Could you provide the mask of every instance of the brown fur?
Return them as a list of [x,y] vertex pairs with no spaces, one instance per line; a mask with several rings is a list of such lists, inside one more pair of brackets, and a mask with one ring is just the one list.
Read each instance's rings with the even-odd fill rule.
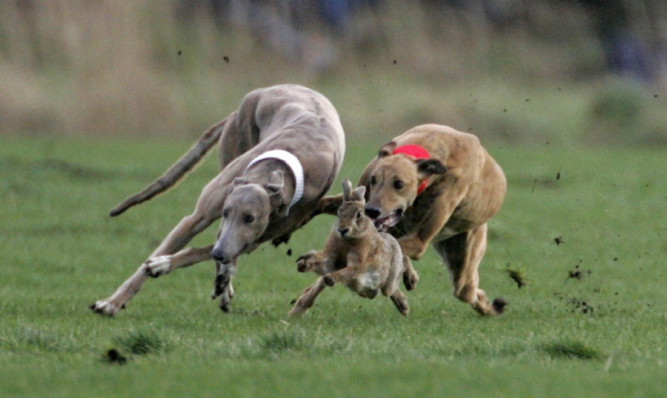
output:
[[[95,312],[111,316],[121,309],[139,290],[149,275],[156,277],[199,262],[215,258],[217,272],[214,285],[213,298],[220,296],[220,307],[227,312],[234,293],[231,281],[236,269],[236,258],[242,254],[251,252],[263,242],[272,241],[276,244],[287,241],[291,233],[302,226],[318,213],[319,201],[330,187],[340,170],[345,150],[345,139],[338,115],[332,104],[322,95],[305,87],[294,85],[280,85],[256,90],[245,96],[238,110],[206,132],[197,144],[161,177],[141,192],[125,200],[111,212],[112,216],[120,214],[130,207],[149,199],[172,186],[196,164],[215,143],[219,143],[221,172],[204,187],[193,213],[182,220],[129,279],[124,282],[112,296],[97,302],[90,307]],[[288,207],[295,192],[295,178],[290,168],[281,160],[267,159],[248,166],[252,159],[270,150],[284,150],[297,157],[304,170],[304,191],[301,200],[290,209]],[[184,248],[189,241],[221,217],[222,221],[216,244],[201,248]]]
[[[372,217],[380,230],[387,230],[398,239],[403,253],[413,259],[420,259],[430,242],[447,265],[454,288],[454,295],[482,314],[493,315],[502,312],[505,302],[502,298],[490,303],[484,291],[479,288],[478,269],[486,248],[487,221],[500,210],[507,187],[503,171],[481,144],[476,136],[458,131],[450,127],[432,124],[412,128],[381,147],[377,157],[370,162],[362,173],[358,185],[367,187],[366,198],[366,212]],[[416,159],[402,154],[391,155],[394,149],[407,144],[421,145],[429,152],[431,159]],[[342,200],[338,197],[325,198],[324,208],[330,211]],[[426,179],[428,187],[418,196],[417,187]]]
[[390,298],[400,313],[407,316],[409,310],[406,297],[399,289],[400,279],[405,275],[404,281],[408,290],[413,290],[418,280],[418,276],[407,257],[403,256],[398,242],[389,234],[377,231],[371,219],[364,214],[364,199],[365,187],[362,186],[353,191],[349,180],[344,180],[343,185],[343,202],[338,211],[338,218],[330,233],[323,250],[309,252],[301,256],[296,263],[299,272],[312,271],[322,276],[312,285],[306,289],[291,311],[290,315],[301,314],[312,306],[317,296],[323,290],[325,285],[332,286],[339,281],[362,297],[373,299],[379,291]]

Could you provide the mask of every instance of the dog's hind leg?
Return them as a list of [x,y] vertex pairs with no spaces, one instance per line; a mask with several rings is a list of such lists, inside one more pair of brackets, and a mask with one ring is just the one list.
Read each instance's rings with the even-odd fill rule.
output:
[[412,264],[408,256],[403,255],[403,264],[404,268],[403,273],[403,281],[405,286],[408,291],[415,290],[416,286],[419,281],[419,276]]
[[459,300],[469,303],[475,310],[484,315],[496,315],[501,313],[506,303],[501,297],[490,303],[483,289],[479,289],[479,280],[478,269],[486,248],[487,224],[483,224],[475,229],[456,235],[446,240],[434,244],[435,250],[447,264],[454,289],[454,294]]
[[293,316],[300,315],[306,312],[313,305],[316,298],[325,288],[324,278],[320,277],[315,281],[312,285],[305,289],[301,296],[297,299],[296,303],[289,313],[289,316]]

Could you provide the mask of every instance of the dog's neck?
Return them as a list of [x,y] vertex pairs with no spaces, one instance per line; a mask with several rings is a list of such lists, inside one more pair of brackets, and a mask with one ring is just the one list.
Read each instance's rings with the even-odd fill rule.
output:
[[[302,165],[296,156],[284,150],[271,150],[261,154],[252,160],[245,169],[247,174],[256,176],[267,180],[261,182],[268,182],[268,177],[270,172],[281,166],[290,172],[285,174],[283,191],[284,190],[287,198],[292,197],[291,201],[287,205],[288,207],[287,212],[303,197],[304,187],[304,174]],[[274,162],[261,162],[265,160],[271,160]],[[254,172],[256,168],[262,170],[259,172]],[[289,174],[293,178],[289,178]]]

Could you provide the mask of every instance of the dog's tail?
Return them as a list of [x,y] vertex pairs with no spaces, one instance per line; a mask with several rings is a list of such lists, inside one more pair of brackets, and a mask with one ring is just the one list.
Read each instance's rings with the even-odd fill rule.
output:
[[189,151],[185,154],[160,177],[154,182],[142,191],[126,199],[110,211],[109,216],[114,217],[121,214],[131,207],[148,200],[171,187],[177,182],[201,160],[204,156],[216,143],[225,127],[228,117],[217,124],[209,128],[202,136],[197,143],[192,146]]

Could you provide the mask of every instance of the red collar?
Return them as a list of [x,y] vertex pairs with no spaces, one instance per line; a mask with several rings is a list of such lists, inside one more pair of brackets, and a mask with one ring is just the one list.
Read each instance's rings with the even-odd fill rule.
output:
[[[393,150],[392,155],[398,154],[402,154],[407,155],[416,159],[426,159],[430,158],[429,152],[424,148],[418,145],[405,145],[397,147]],[[417,193],[419,195],[426,189],[428,178],[422,182],[418,188]]]

